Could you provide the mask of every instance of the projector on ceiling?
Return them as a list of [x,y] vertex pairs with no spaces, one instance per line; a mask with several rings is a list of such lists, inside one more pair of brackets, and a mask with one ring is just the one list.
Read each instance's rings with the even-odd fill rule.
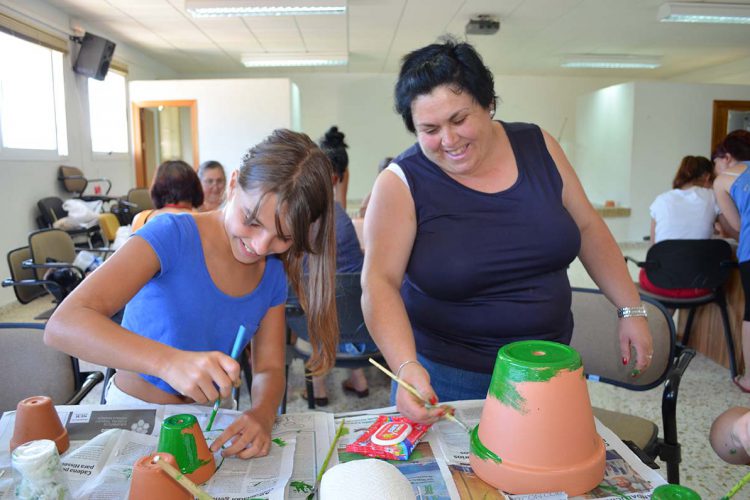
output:
[[471,19],[466,26],[466,35],[491,35],[497,33],[500,28],[500,22],[495,17],[488,15],[479,15],[476,17]]

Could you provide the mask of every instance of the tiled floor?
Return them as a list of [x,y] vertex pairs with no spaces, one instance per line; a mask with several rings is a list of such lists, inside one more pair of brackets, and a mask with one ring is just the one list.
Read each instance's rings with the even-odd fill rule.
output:
[[[683,455],[681,470],[682,483],[694,489],[705,499],[718,498],[725,493],[749,471],[746,467],[730,466],[719,460],[710,448],[707,439],[708,431],[713,418],[728,407],[739,405],[750,406],[750,398],[731,383],[728,370],[699,354],[689,366],[680,388],[678,408],[678,426]],[[592,402],[595,406],[633,413],[660,422],[660,408],[661,388],[639,393],[616,388],[606,384],[588,383]],[[387,406],[390,384],[386,377],[373,369],[367,368],[367,373],[371,389],[369,397],[360,399],[342,392],[341,383],[347,376],[346,370],[336,369],[329,376],[327,385],[329,393],[330,406],[319,409],[334,412]],[[0,321],[27,321],[50,306],[46,299],[39,299],[33,303],[25,306],[16,304],[0,307]],[[291,367],[289,381],[290,390],[288,412],[307,412],[307,403],[299,396],[303,388],[303,369],[301,360],[295,360]],[[572,284],[576,286],[594,286],[577,260],[571,267],[569,273]],[[623,253],[639,258],[644,257],[646,248],[643,244],[623,246]],[[97,403],[99,398],[98,388],[85,402]],[[241,407],[246,407],[248,400],[246,389],[242,388]],[[734,498],[750,498],[750,491],[743,491]],[[663,466],[660,473],[667,475]],[[635,278],[636,269],[631,269]]]

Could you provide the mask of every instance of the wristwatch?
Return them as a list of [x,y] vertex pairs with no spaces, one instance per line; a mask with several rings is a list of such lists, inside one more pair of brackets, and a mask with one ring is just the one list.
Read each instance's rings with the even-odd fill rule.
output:
[[640,306],[626,307],[621,307],[617,309],[617,314],[618,318],[639,317],[648,317],[647,312],[645,307],[642,303]]

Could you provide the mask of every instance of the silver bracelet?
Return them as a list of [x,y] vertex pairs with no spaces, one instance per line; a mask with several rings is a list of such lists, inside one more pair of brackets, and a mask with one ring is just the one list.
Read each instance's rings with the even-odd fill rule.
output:
[[402,363],[401,363],[396,372],[396,377],[400,379],[400,373],[405,366],[411,363],[421,364],[416,360],[408,360]]
[[617,314],[618,318],[641,317],[648,317],[647,312],[645,307],[642,303],[640,306],[626,307],[622,307],[617,309]]

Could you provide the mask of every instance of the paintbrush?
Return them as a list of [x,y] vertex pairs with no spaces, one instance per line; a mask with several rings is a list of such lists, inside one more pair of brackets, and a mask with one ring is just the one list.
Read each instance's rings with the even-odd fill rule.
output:
[[322,477],[326,470],[330,459],[332,455],[343,432],[344,427],[345,419],[342,419],[334,438],[322,465],[316,477],[315,483],[311,491],[306,498],[306,500],[312,500],[317,492],[321,481]]
[[[237,332],[233,347],[231,353],[231,357],[236,360],[238,357],[242,348],[242,341],[244,337],[245,331],[245,326],[241,324]],[[210,416],[206,431],[210,431],[219,408],[221,401],[221,395],[216,400],[214,404],[212,412]]]
[[720,499],[723,500],[728,500],[730,499],[743,488],[746,484],[750,482],[750,473],[742,478],[727,494]]
[[199,500],[213,500],[213,498],[201,488],[188,478],[181,472],[165,461],[160,460],[161,457],[157,455],[152,461],[157,465],[166,473],[192,495]]
[[[370,357],[368,361],[382,371],[397,383],[403,387],[424,403],[427,408],[434,408],[435,406],[431,404],[423,397],[419,391],[410,384],[395,375],[386,368]],[[445,418],[454,422],[459,425],[468,433],[470,433],[468,426],[456,417],[450,411],[454,411],[454,409],[448,405],[445,405],[449,411],[447,411],[444,415]]]

